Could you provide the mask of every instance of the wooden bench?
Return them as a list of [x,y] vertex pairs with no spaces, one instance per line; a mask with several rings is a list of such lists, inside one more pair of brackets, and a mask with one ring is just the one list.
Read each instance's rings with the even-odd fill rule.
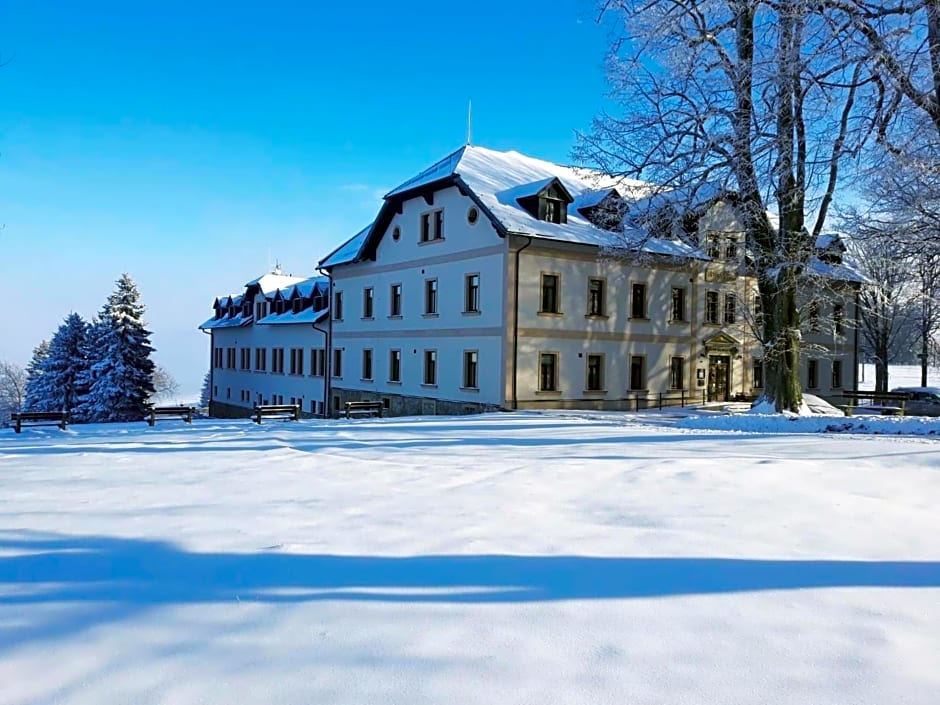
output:
[[14,427],[16,433],[20,433],[25,422],[27,426],[55,425],[63,430],[67,429],[69,418],[68,412],[20,412],[11,414],[11,420],[15,423]]
[[[851,416],[856,409],[864,409],[870,412],[876,412],[881,415],[904,415],[905,402],[910,398],[909,393],[893,392],[882,392],[851,390],[842,391],[840,396],[849,402],[845,405],[839,406],[847,416]],[[864,404],[859,402],[869,402]]]
[[256,405],[253,410],[252,416],[252,420],[256,423],[260,425],[263,418],[269,418],[299,421],[301,408],[300,405],[292,404],[286,405]]
[[195,407],[179,406],[164,406],[162,407],[151,407],[149,413],[148,424],[152,427],[154,426],[158,417],[172,417],[179,418],[186,423],[192,423],[193,418],[195,411]]
[[353,416],[377,416],[381,418],[384,406],[383,402],[379,401],[351,401],[345,403],[345,415],[347,419]]

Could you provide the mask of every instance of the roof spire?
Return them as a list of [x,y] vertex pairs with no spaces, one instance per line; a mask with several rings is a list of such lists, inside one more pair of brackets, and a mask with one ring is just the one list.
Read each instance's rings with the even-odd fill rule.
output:
[[472,135],[472,99],[468,99],[467,127],[467,132],[466,145],[470,146]]

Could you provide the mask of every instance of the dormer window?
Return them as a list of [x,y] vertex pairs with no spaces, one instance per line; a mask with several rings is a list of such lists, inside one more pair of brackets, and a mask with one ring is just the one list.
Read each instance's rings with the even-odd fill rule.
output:
[[560,224],[567,221],[566,210],[562,201],[551,198],[542,198],[540,205],[540,220]]
[[[558,178],[550,178],[521,188],[523,194],[527,189],[532,189],[525,195],[516,196],[516,202],[531,215],[542,221],[560,224],[567,223],[567,208],[574,200],[568,191]],[[519,193],[520,189],[514,189],[514,193]]]
[[594,226],[611,231],[616,231],[621,227],[627,208],[623,199],[617,190],[613,188],[584,192],[574,201],[574,209]]
[[251,305],[250,301],[245,301],[242,306],[242,316],[246,318],[251,315]]
[[302,300],[299,298],[293,300],[292,307],[293,313],[300,313],[302,305]]

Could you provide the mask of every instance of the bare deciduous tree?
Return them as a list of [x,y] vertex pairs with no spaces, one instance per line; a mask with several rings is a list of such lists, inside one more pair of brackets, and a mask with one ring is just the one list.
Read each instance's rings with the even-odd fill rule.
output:
[[20,411],[23,406],[25,396],[27,375],[24,369],[14,363],[0,361],[0,423],[5,423],[9,421],[12,413]]
[[168,400],[178,393],[179,389],[179,385],[177,381],[169,372],[166,368],[161,365],[157,364],[154,369],[152,379],[152,383],[154,388],[154,392],[151,397],[151,401]]
[[[581,136],[578,157],[610,173],[642,177],[687,192],[692,198],[704,188],[724,188],[735,193],[746,236],[751,276],[755,276],[762,304],[766,370],[765,395],[780,410],[798,410],[801,400],[799,365],[801,342],[798,294],[812,272],[813,243],[822,230],[837,187],[841,163],[862,148],[875,128],[873,107],[882,94],[866,59],[870,54],[845,40],[844,29],[851,21],[845,11],[832,7],[815,7],[799,0],[771,4],[748,0],[648,0],[609,0],[602,5],[604,17],[618,20],[623,28],[610,58],[609,81],[622,115],[603,114],[594,121],[591,132]],[[773,222],[767,211],[775,211],[780,221]]]

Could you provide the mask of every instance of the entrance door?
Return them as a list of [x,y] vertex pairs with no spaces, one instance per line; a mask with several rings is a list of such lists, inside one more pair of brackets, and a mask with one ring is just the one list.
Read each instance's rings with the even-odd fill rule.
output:
[[730,356],[712,355],[709,358],[708,394],[709,401],[728,401],[728,395],[730,379]]

